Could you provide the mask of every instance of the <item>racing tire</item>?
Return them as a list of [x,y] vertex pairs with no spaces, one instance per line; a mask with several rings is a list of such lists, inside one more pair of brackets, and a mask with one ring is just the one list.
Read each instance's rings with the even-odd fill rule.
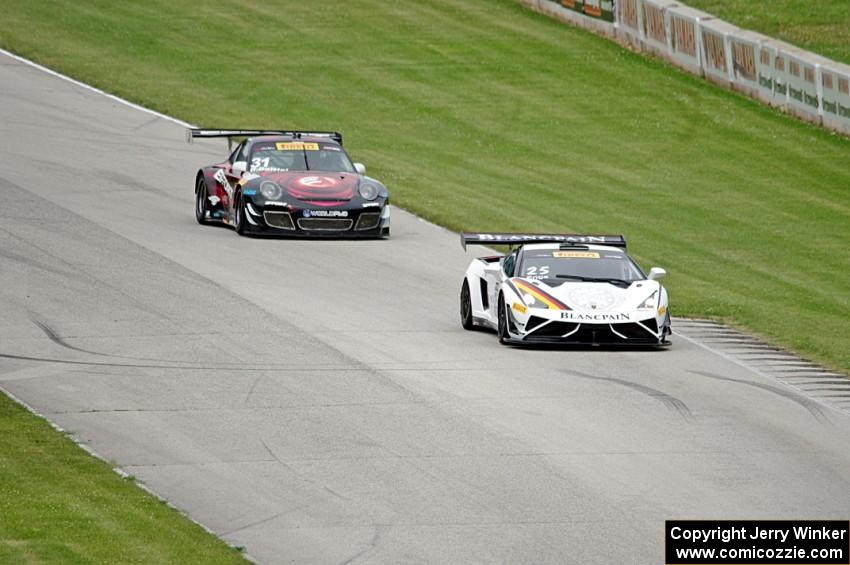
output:
[[205,225],[209,223],[207,216],[208,209],[207,190],[203,177],[199,176],[197,180],[195,192],[196,196],[195,209],[195,217],[197,222],[202,225]]
[[247,224],[245,206],[241,193],[237,193],[234,209],[234,224],[237,234],[242,235],[247,235],[248,231]]
[[464,329],[470,331],[475,329],[472,315],[471,296],[468,281],[464,279],[460,295],[460,310],[461,324]]
[[507,314],[503,295],[501,293],[498,300],[497,319],[497,333],[499,341],[502,345],[507,345],[509,337],[508,328]]
[[661,340],[659,344],[661,346],[669,346],[671,343],[668,338],[672,335],[672,327],[670,314],[669,309],[665,316],[665,320],[662,326],[664,328]]

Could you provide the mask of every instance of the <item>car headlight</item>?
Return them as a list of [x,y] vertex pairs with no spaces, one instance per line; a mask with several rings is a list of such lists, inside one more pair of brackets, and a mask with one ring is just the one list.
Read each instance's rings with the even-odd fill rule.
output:
[[369,183],[362,183],[359,188],[359,195],[366,200],[374,200],[379,195],[379,191],[378,187],[373,184]]
[[265,181],[260,184],[259,190],[262,196],[269,200],[277,200],[282,196],[283,192],[282,188],[276,183],[272,181]]
[[524,303],[528,306],[533,306],[536,302],[535,298],[531,295],[527,293],[526,293],[522,296]]
[[644,300],[638,307],[638,309],[654,309],[656,302],[656,298],[658,291],[654,291],[651,295]]

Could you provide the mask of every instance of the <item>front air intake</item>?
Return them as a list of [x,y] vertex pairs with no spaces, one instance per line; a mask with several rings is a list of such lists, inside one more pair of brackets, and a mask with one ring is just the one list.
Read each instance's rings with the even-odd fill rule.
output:
[[374,229],[379,225],[381,218],[381,213],[362,213],[359,217],[355,226],[355,231],[360,231]]
[[265,211],[263,215],[265,221],[268,226],[275,228],[287,230],[293,230],[295,229],[290,212],[269,211]]
[[353,220],[349,219],[333,218],[303,218],[298,220],[298,227],[305,231],[346,231],[350,230],[353,224]]

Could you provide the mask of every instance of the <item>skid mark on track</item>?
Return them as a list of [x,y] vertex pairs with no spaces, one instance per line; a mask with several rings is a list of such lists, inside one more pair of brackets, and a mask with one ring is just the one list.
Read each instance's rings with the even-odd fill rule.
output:
[[808,411],[820,422],[826,424],[831,424],[831,422],[822,408],[819,404],[799,394],[796,394],[789,390],[763,383],[756,382],[737,379],[699,370],[690,370],[689,372],[713,379],[718,380],[736,383],[761,389],[780,396],[798,404]]
[[0,353],[0,358],[23,361],[72,365],[110,367],[154,369],[192,370],[227,372],[266,372],[270,373],[293,372],[297,373],[310,372],[365,372],[366,370],[362,368],[343,365],[315,366],[283,366],[279,367],[261,366],[231,366],[209,365],[180,365],[158,364],[124,363],[115,362],[75,360],[28,356],[4,353]]
[[62,347],[76,351],[96,355],[108,355],[97,352],[80,348],[67,343],[51,326],[44,322],[33,318],[31,321],[44,332],[43,333],[54,343]]
[[105,353],[78,347],[70,344],[61,337],[58,332],[44,321],[36,319],[30,319],[34,324],[41,329],[50,340],[61,347],[71,350],[96,356],[139,361],[146,361],[165,364],[172,363],[184,363],[191,364],[195,362],[169,360],[158,358],[120,355]]
[[388,529],[389,525],[375,524],[374,526],[374,533],[372,538],[367,547],[357,553],[351,557],[341,562],[339,565],[349,565],[368,553],[376,549],[379,543],[384,530]]
[[571,370],[564,373],[586,379],[608,382],[621,386],[627,387],[662,403],[670,410],[675,412],[685,420],[689,422],[693,420],[693,415],[687,405],[679,399],[669,394],[654,388],[627,380],[614,377],[602,377]]
[[73,278],[78,274],[68,270],[60,269],[54,266],[36,259],[29,257],[4,249],[0,248],[0,257],[8,260],[17,262],[29,267],[37,269],[62,277]]

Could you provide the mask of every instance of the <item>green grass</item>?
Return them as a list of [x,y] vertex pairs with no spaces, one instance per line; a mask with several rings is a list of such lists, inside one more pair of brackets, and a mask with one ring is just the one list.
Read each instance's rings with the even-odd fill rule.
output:
[[785,41],[840,62],[850,63],[850,2],[846,0],[823,0],[811,1],[789,0],[686,0],[687,5],[706,11],[717,17],[743,28],[749,29]]
[[0,563],[245,563],[239,553],[182,516],[175,510],[137,487],[133,482],[114,473],[106,463],[90,456],[67,437],[54,431],[45,420],[31,414],[0,392]]
[[[389,186],[395,203],[453,229],[475,229],[626,233],[634,254],[644,266],[666,266],[674,315],[711,316],[760,334],[809,358],[844,371],[850,370],[850,168],[848,139],[802,123],[595,36],[524,9],[515,0],[460,0],[301,2],[148,0],[144,2],[3,0],[0,45],[121,96],[203,126],[330,128],[343,130],[351,153]],[[174,179],[174,189],[190,190],[191,179]]]

